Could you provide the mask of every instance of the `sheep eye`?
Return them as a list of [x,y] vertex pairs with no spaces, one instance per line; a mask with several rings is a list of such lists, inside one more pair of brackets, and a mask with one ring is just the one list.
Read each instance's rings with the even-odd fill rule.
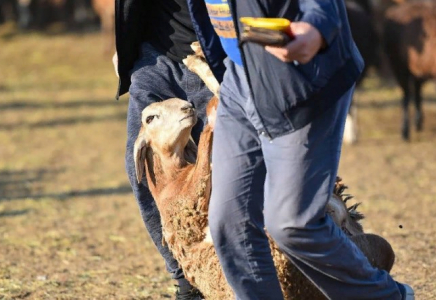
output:
[[148,124],[153,120],[155,116],[153,115],[149,116],[147,116],[146,121],[147,125]]

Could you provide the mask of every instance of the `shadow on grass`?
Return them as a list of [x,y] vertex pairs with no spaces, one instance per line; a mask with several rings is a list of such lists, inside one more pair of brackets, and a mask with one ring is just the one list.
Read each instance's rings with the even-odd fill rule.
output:
[[75,190],[67,192],[55,193],[45,193],[41,191],[41,188],[38,188],[38,183],[51,180],[53,177],[62,172],[62,170],[57,170],[40,169],[36,170],[8,171],[0,171],[0,201],[8,201],[30,199],[36,199],[36,200],[48,198],[59,200],[68,200],[72,198],[87,196],[85,197],[112,195],[128,194],[132,192],[130,185],[124,185],[116,187],[104,188],[97,188],[85,190]]
[[16,200],[31,199],[38,200],[48,198],[59,200],[69,200],[73,198],[80,197],[105,196],[127,194],[132,193],[132,188],[128,185],[124,185],[119,187],[109,188],[100,188],[85,190],[75,190],[67,192],[61,193],[24,193],[18,192],[13,195],[9,196],[0,196],[0,201],[11,201]]
[[34,26],[28,29],[21,29],[15,24],[12,22],[8,24],[2,24],[0,27],[0,39],[5,41],[12,40],[18,37],[28,35],[33,35],[38,34],[48,36],[71,35],[80,35],[96,33],[101,33],[100,26],[96,23],[91,23],[79,25],[64,24],[61,22],[55,22],[50,26],[38,28]]
[[69,200],[73,198],[80,197],[105,196],[127,194],[132,193],[132,188],[128,185],[118,186],[120,187],[108,188],[100,188],[85,190],[75,190],[63,193],[49,193],[23,194],[17,193],[10,197],[0,197],[0,201],[7,201],[29,199],[33,199],[38,200],[48,198],[59,200]]
[[9,217],[19,216],[27,214],[30,210],[28,209],[25,209],[21,210],[14,210],[4,211],[0,211],[0,218]]
[[[98,107],[96,108],[105,107],[114,107],[122,105],[120,102],[114,100],[112,101],[99,101],[95,100],[91,101],[85,100],[87,101],[74,101],[59,103],[36,103],[33,101],[27,100],[22,101],[16,101],[9,103],[4,103],[0,104],[0,111],[11,110],[38,109],[45,109],[49,108],[60,109],[68,108],[89,107]],[[0,88],[1,91],[1,85]]]
[[33,129],[38,128],[58,126],[67,125],[71,125],[79,123],[91,123],[109,121],[126,121],[126,114],[127,113],[123,112],[118,114],[105,116],[98,116],[94,117],[88,116],[69,118],[57,119],[39,122],[23,122],[12,124],[0,124],[0,130],[10,130],[20,128],[31,128]]
[[0,200],[9,198],[13,198],[20,195],[29,195],[33,192],[39,192],[38,185],[39,182],[48,181],[54,178],[58,174],[62,172],[62,170],[34,169],[36,170],[4,170],[0,171]]

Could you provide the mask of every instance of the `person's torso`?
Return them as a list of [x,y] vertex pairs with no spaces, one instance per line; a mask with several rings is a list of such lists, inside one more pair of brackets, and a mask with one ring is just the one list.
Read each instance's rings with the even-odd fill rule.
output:
[[[355,83],[363,68],[363,61],[352,39],[349,27],[343,24],[336,36],[327,49],[318,53],[311,61],[305,64],[284,63],[265,51],[264,47],[251,43],[245,43],[241,50],[244,66],[252,94],[254,104],[269,135],[273,138],[302,127],[333,105]],[[258,0],[244,1],[228,0],[234,18],[247,17],[277,17],[284,18],[294,21],[304,21],[305,14],[310,12],[302,9],[307,2],[294,0],[275,1],[267,0]],[[347,20],[345,8],[343,1],[329,2],[330,11],[343,20]],[[241,32],[241,24],[238,23],[237,32]],[[317,0],[316,3],[321,4],[324,0]]]
[[152,22],[150,22],[150,38],[148,42],[152,44],[157,49],[175,61],[181,62],[188,55],[193,53],[190,46],[197,38],[193,27],[186,0],[166,0],[162,1],[154,1],[152,5],[152,13],[148,15],[152,18]]

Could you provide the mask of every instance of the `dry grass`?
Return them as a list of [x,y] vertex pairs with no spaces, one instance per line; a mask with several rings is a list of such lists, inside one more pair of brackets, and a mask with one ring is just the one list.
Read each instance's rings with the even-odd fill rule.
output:
[[436,275],[436,226],[433,221],[436,214],[436,186],[434,182],[436,167],[436,86],[431,82],[426,85],[424,91],[424,108],[425,120],[424,131],[419,134],[413,131],[410,143],[403,142],[400,137],[401,115],[400,101],[401,91],[389,82],[382,84],[378,78],[372,77],[367,80],[364,87],[356,93],[361,134],[360,142],[355,146],[344,146],[340,169],[340,174],[358,200],[363,202],[361,209],[366,216],[364,223],[366,231],[380,234],[391,242],[397,256],[396,262],[392,271],[395,280],[411,284],[416,290],[416,299],[428,300],[436,299],[436,283],[434,279]]
[[0,299],[168,299],[174,290],[162,261],[146,233],[124,171],[125,120],[127,101],[125,97],[118,102],[114,100],[117,83],[111,64],[111,58],[103,56],[99,35],[47,35],[33,34],[4,36],[1,40],[0,63],[0,142]]
[[[46,35],[36,34],[18,35],[0,28],[0,243],[0,299],[166,299],[172,296],[174,289],[163,263],[145,231],[124,172],[125,117],[127,104],[126,96],[117,103],[114,98],[117,83],[111,64],[111,59],[103,55],[99,36],[95,34],[77,35]],[[364,88],[357,93],[361,131],[361,139],[358,145],[344,147],[340,173],[358,200],[363,202],[362,209],[367,216],[365,226],[370,231],[384,235],[393,245],[398,257],[393,273],[396,279],[410,283],[417,289],[417,299],[436,299],[435,268],[436,229],[433,222],[436,211],[436,187],[434,183],[436,166],[436,93],[433,85],[427,85],[425,106],[426,120],[424,132],[420,135],[413,134],[411,144],[400,141],[400,125],[399,88],[384,85],[375,77],[367,81]]]

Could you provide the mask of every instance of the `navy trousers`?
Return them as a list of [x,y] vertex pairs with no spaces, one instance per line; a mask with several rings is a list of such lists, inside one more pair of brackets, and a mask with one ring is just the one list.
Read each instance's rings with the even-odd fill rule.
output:
[[302,129],[271,140],[257,133],[262,131],[262,126],[252,102],[243,69],[227,60],[227,69],[220,92],[221,96],[214,133],[212,191],[209,213],[209,223],[214,244],[226,277],[238,299],[250,300],[261,299],[283,299],[264,229],[264,227],[288,257],[329,299],[339,300],[352,299],[401,299],[397,285],[387,272],[373,268],[363,254],[343,233],[325,213],[326,204],[332,192],[338,168],[344,124],[354,87],[339,99],[334,107],[325,112]]
[[129,91],[130,95],[127,120],[127,140],[125,160],[126,170],[145,225],[153,241],[166,263],[167,270],[172,274],[172,278],[178,280],[184,278],[183,272],[167,247],[162,245],[162,233],[160,216],[153,198],[150,193],[145,178],[139,185],[137,182],[133,154],[133,149],[141,124],[141,112],[149,104],[171,98],[185,99],[193,104],[197,111],[199,119],[192,132],[192,136],[197,143],[206,118],[205,108],[212,94],[197,75],[188,70],[185,66],[172,60],[155,50],[151,45],[144,43],[141,50],[142,55],[135,64],[131,74],[132,83]]

